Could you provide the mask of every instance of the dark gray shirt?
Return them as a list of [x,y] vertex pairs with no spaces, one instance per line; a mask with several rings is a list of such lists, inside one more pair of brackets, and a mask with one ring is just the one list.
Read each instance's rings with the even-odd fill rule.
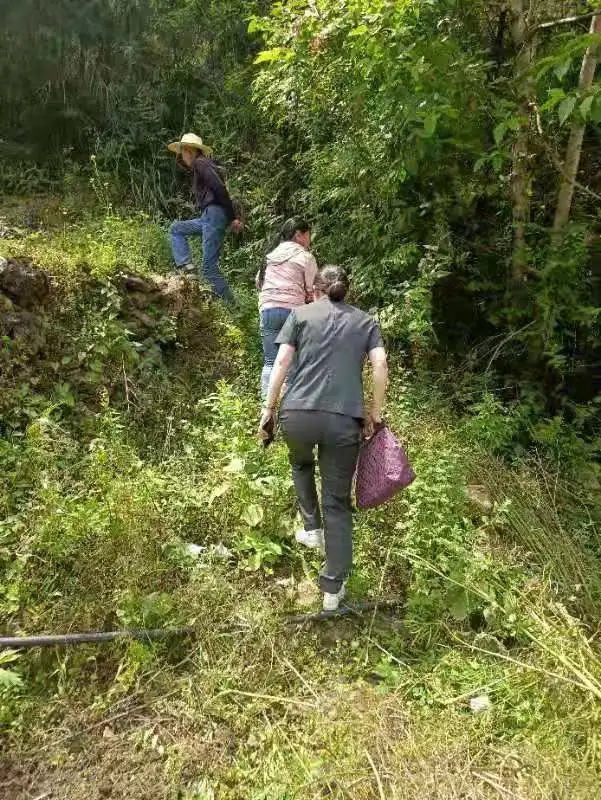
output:
[[362,373],[365,357],[372,349],[384,346],[377,323],[368,315],[356,307],[340,302],[335,303],[324,297],[318,301],[295,309],[291,312],[276,341],[279,344],[287,344],[295,347],[296,355],[287,377],[287,389],[282,404],[282,410],[317,410],[347,415],[362,419],[364,415]]

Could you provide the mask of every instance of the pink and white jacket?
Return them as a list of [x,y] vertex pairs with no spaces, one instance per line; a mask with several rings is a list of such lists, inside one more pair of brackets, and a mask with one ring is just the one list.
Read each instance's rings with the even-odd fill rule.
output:
[[293,309],[313,300],[313,287],[318,268],[314,256],[300,245],[291,241],[285,241],[278,245],[266,258],[266,269],[262,286],[258,286],[259,274],[256,280],[259,291],[259,306],[260,310],[271,308],[284,308]]

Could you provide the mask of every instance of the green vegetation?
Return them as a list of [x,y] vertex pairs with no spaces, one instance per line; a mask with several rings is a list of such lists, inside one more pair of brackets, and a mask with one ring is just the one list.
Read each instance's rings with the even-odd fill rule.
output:
[[[195,0],[117,5],[53,0],[44,7],[7,4],[0,56],[2,67],[0,255],[46,272],[29,301],[0,292],[0,633],[8,635],[140,627],[194,627],[194,638],[0,653],[0,794],[10,800],[38,797],[190,800],[435,799],[590,800],[601,792],[601,656],[597,631],[601,604],[599,467],[598,176],[594,168],[601,120],[599,83],[581,80],[598,40],[587,19],[535,28],[570,12],[587,15],[589,4],[425,2],[200,3]],[[387,411],[391,426],[405,439],[418,476],[411,488],[387,507],[356,515],[354,597],[397,596],[400,607],[318,624],[287,626],[284,616],[316,608],[319,559],[294,544],[295,508],[286,454],[281,442],[264,452],[255,439],[260,355],[252,277],[283,216],[301,209],[315,220],[316,256],[352,267],[355,299],[379,316],[394,366]],[[212,301],[203,287],[172,276],[164,231],[185,200],[163,144],[184,129],[197,129],[228,164],[231,184],[248,210],[245,238],[228,242],[224,265],[240,301],[233,312]],[[582,128],[578,178],[565,220],[566,171]]]
[[[312,797],[323,791],[342,797],[416,796],[491,796],[495,784],[522,797],[591,797],[598,787],[596,729],[601,693],[601,664],[584,622],[598,607],[595,554],[588,547],[598,508],[583,490],[577,495],[568,475],[525,464],[512,468],[486,453],[515,430],[505,411],[488,399],[474,414],[458,419],[431,384],[398,368],[389,403],[391,424],[406,436],[419,478],[401,500],[357,517],[356,570],[350,587],[356,596],[405,596],[402,610],[289,630],[283,613],[314,607],[317,562],[293,545],[294,506],[284,446],[263,454],[255,439],[258,351],[251,296],[236,319],[195,291],[177,311],[154,308],[156,326],[149,337],[132,332],[126,296],[107,255],[127,251],[129,264],[141,265],[161,233],[146,221],[106,218],[50,234],[3,242],[5,253],[29,253],[51,265],[60,314],[52,315],[44,358],[33,364],[9,352],[13,388],[3,390],[2,606],[7,631],[52,631],[193,625],[196,640],[149,645],[136,643],[51,651],[3,652],[2,721],[6,734],[7,796],[24,797],[26,788],[50,787],[62,797],[80,797],[103,789],[121,797]],[[470,698],[488,695],[492,708],[477,716],[469,710]],[[74,267],[83,250],[93,272]],[[188,541],[208,549],[191,556]],[[152,269],[165,270],[168,262],[157,260]]]

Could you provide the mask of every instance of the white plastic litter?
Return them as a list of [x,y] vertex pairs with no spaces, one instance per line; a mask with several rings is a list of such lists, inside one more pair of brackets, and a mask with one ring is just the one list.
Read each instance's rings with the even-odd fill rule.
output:
[[185,546],[185,550],[188,555],[195,557],[197,557],[207,550],[207,548],[193,543],[187,543]]
[[219,543],[212,548],[212,552],[219,558],[228,559],[232,557],[232,552],[221,543]]
[[470,708],[473,713],[477,715],[484,713],[492,708],[492,704],[490,699],[488,695],[480,695],[482,696],[475,697],[470,700]]

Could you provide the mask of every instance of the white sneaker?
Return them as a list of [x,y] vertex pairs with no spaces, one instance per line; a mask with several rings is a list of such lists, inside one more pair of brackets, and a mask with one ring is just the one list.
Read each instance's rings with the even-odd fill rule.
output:
[[303,530],[299,531],[294,535],[297,542],[309,548],[318,549],[324,552],[325,550],[324,534],[322,529],[318,529],[310,531]]
[[335,611],[339,608],[340,602],[344,599],[346,592],[344,583],[339,591],[339,592],[334,594],[330,593],[324,593],[323,602],[323,611]]

